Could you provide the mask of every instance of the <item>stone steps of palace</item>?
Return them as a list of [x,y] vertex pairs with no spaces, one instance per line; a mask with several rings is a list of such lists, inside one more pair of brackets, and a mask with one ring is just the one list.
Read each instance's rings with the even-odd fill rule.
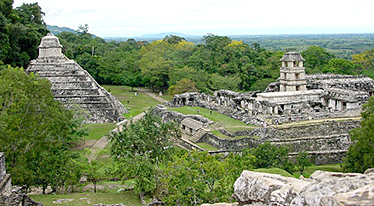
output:
[[203,129],[199,129],[194,135],[189,138],[190,141],[194,143],[197,143],[204,135],[205,133],[206,135],[207,131]]
[[93,95],[81,96],[77,96],[73,95],[75,96],[55,96],[55,99],[59,100],[62,103],[70,103],[72,102],[81,104],[81,103],[85,104],[86,103],[104,103],[109,102],[106,96],[102,95]]
[[107,109],[112,108],[112,105],[110,103],[96,102],[88,102],[79,104],[72,102],[68,103],[64,103],[64,106],[65,104],[67,108],[73,108],[77,106],[75,105],[79,105],[80,108],[87,109]]
[[72,69],[66,69],[62,70],[41,70],[43,71],[37,70],[32,71],[39,74],[39,76],[46,77],[57,76],[74,75],[83,75],[86,73],[82,70]]
[[46,74],[50,73],[67,72],[84,72],[84,70],[81,70],[79,67],[71,65],[59,64],[44,64],[40,66],[37,67],[39,68],[32,68],[28,70],[30,72]]
[[49,77],[41,76],[39,77],[44,77],[49,79],[52,84],[56,83],[65,82],[92,82],[91,78],[90,78],[85,75],[74,75],[70,76],[53,76]]
[[87,89],[94,89],[98,88],[95,84],[94,82],[86,82],[80,81],[77,81],[73,82],[54,82],[52,85],[51,90],[63,90],[80,89],[78,88]]
[[52,90],[55,96],[75,96],[73,95],[80,96],[98,95],[100,95],[99,89],[98,91],[97,88],[78,88],[60,89],[53,89],[52,87]]

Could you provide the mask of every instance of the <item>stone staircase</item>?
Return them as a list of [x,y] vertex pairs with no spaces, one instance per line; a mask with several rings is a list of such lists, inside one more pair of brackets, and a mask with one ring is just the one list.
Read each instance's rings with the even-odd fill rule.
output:
[[189,138],[190,141],[194,143],[196,143],[208,132],[204,129],[202,128],[198,130],[194,135]]

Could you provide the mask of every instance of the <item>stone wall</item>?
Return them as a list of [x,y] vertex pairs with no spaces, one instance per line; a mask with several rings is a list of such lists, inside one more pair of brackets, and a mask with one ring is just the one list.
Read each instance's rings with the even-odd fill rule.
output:
[[[317,164],[340,163],[351,143],[348,132],[354,128],[360,126],[359,121],[326,121],[322,123],[307,123],[309,125],[285,126],[281,124],[301,121],[334,119],[356,117],[360,116],[361,106],[370,96],[374,96],[374,81],[366,76],[319,74],[306,76],[308,91],[283,92],[273,93],[279,91],[279,83],[270,84],[268,89],[269,93],[251,92],[241,93],[225,90],[216,91],[213,95],[195,92],[177,95],[165,105],[172,107],[196,106],[208,109],[249,124],[260,126],[265,124],[269,127],[231,133],[224,130],[219,130],[223,134],[230,137],[247,136],[246,138],[236,139],[222,139],[211,133],[207,133],[199,140],[207,143],[221,150],[240,150],[249,146],[255,146],[260,143],[268,141],[275,145],[283,145],[289,147],[291,156],[301,151],[308,152],[313,163]],[[171,119],[176,115],[166,115]],[[184,117],[179,115],[178,120]]]
[[[219,137],[208,131],[204,133],[198,142],[203,142],[211,145],[217,148],[220,153],[228,151],[239,151],[245,148],[250,148],[255,147],[259,144],[265,142],[269,142],[274,145],[280,145],[289,147],[290,157],[295,157],[301,151],[305,151],[309,153],[310,159],[314,165],[340,163],[345,155],[351,143],[348,131],[360,126],[360,121],[356,120],[346,120],[344,121],[326,121],[318,123],[309,123],[305,125],[285,126],[275,126],[261,127],[250,130],[238,131],[232,133],[223,129],[218,130],[223,134],[233,139],[224,139]],[[166,121],[175,121],[180,123],[184,118],[189,117],[204,123],[205,127],[212,123],[210,120],[199,115],[184,115],[178,112],[168,111],[164,106],[158,106],[153,110]],[[196,149],[187,144],[184,143],[183,147],[190,149]],[[239,136],[248,136],[238,139],[234,138]],[[190,99],[189,102],[197,102]]]
[[11,193],[11,181],[10,174],[6,174],[5,156],[4,153],[0,153],[0,195],[3,196],[9,196]]
[[181,113],[167,110],[168,109],[161,105],[157,105],[153,110],[153,112],[161,117],[163,121],[174,121],[180,124],[184,118],[190,118],[200,122],[203,123],[203,127],[206,127],[213,123],[211,120],[200,115],[185,115]]
[[18,205],[27,206],[42,206],[42,203],[38,203],[34,201],[28,196],[24,193],[26,193],[25,188],[14,186],[12,186],[11,181],[10,174],[6,174],[5,156],[4,153],[0,152],[0,206],[4,205],[5,206],[9,205],[14,206]]
[[229,140],[220,138],[215,135],[211,133],[206,133],[200,140],[200,142],[203,142],[211,145],[217,148],[217,149],[225,151],[226,150],[232,150],[236,151],[240,150],[244,148],[252,147],[256,147],[258,143],[258,141],[257,141],[252,138],[245,138]]
[[310,89],[317,89],[336,88],[354,91],[358,91],[371,92],[374,90],[374,83],[372,79],[366,76],[362,75],[349,75],[329,74],[307,74],[306,77],[308,85],[306,86]]
[[223,130],[219,130],[223,134],[231,137],[242,136],[248,136],[248,137],[237,139],[222,139],[207,131],[200,140],[200,142],[205,142],[223,151],[230,150],[234,150],[238,151],[242,149],[255,147],[259,144],[265,142],[269,142],[273,145],[284,146],[289,147],[290,157],[294,157],[301,151],[308,151],[311,162],[315,165],[340,163],[344,157],[351,143],[351,141],[347,131],[359,126],[360,122],[354,120],[341,122],[331,121],[313,124],[280,128],[271,127],[263,128],[257,128],[252,130],[238,131],[233,133]]
[[225,90],[216,91],[213,95],[195,92],[176,95],[166,104],[171,107],[192,106],[197,106],[215,111],[250,124],[259,125],[263,122],[273,124],[275,120],[279,123],[286,123],[299,120],[324,119],[332,118],[355,117],[360,116],[361,106],[370,96],[374,96],[374,82],[371,78],[364,76],[344,75],[322,74],[306,75],[308,90],[303,92],[299,91],[294,93],[290,92],[274,93],[279,91],[279,83],[274,83],[270,84],[266,94],[258,91],[253,92],[241,93]]

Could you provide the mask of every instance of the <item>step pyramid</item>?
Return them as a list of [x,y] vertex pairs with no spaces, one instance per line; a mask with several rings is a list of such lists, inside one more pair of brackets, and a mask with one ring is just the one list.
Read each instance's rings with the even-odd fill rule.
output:
[[37,59],[31,61],[26,70],[27,73],[33,73],[37,74],[41,77],[49,79],[52,85],[51,90],[57,100],[64,104],[66,108],[82,111],[86,123],[97,123],[114,122],[125,119],[122,114],[127,112],[126,108],[110,93],[98,84],[91,75],[73,60],[68,59],[62,52],[62,46],[59,41],[59,39],[52,34],[47,34],[47,36],[43,37],[39,49],[39,55]]

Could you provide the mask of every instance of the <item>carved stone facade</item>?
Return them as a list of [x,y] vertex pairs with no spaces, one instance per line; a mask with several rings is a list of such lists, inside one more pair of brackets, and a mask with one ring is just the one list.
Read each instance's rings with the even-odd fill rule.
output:
[[42,38],[39,48],[39,56],[36,60],[32,60],[26,70],[29,73],[35,73],[42,77],[49,79],[52,85],[51,89],[56,99],[65,105],[69,109],[73,109],[78,110],[83,109],[86,114],[86,123],[96,123],[113,122],[124,118],[122,114],[127,112],[126,108],[110,93],[102,87],[92,78],[90,74],[77,64],[74,60],[70,60],[61,52],[62,46],[57,37],[53,36],[53,34],[49,34]]
[[280,69],[280,76],[279,80],[280,84],[280,88],[279,90],[280,92],[291,91],[306,91],[306,85],[307,85],[305,77],[305,69],[303,66],[303,61],[305,61],[299,53],[295,52],[289,52],[284,55],[280,61],[282,61],[282,66]]

